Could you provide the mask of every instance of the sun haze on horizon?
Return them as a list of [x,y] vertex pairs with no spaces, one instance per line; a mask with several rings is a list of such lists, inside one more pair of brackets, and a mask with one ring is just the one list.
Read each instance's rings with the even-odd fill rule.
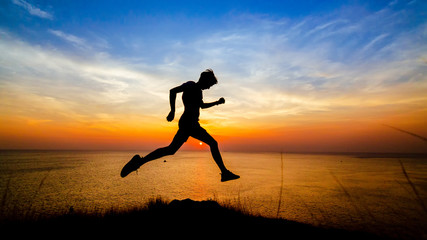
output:
[[[177,2],[149,1],[102,2],[74,1],[69,2],[26,0],[5,0],[0,7],[0,103],[0,149],[150,149],[168,144],[177,129],[177,121],[184,108],[178,94],[176,118],[171,124],[165,120],[169,110],[169,90],[189,80],[197,81],[201,71],[212,67],[219,83],[203,93],[205,102],[214,101],[223,96],[227,101],[224,105],[201,111],[200,122],[218,141],[222,150],[237,151],[350,152],[427,152],[426,143],[415,136],[427,137],[427,23],[425,16],[427,5],[426,1],[333,1],[296,2],[272,1],[261,3],[253,1],[217,1],[209,4],[192,1]],[[192,139],[183,148],[192,150],[206,149],[206,145]]]

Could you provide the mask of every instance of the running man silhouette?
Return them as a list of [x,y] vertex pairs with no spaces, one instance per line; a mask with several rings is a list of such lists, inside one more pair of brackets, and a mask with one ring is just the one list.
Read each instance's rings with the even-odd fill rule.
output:
[[234,174],[227,169],[224,164],[219,150],[217,141],[203,128],[200,126],[199,122],[200,108],[203,109],[226,103],[223,97],[217,101],[209,103],[204,103],[203,100],[202,90],[205,90],[218,83],[214,73],[210,68],[202,72],[198,82],[189,81],[181,85],[170,90],[170,104],[171,110],[167,117],[167,121],[171,122],[174,118],[175,114],[175,104],[177,92],[178,93],[182,92],[182,99],[184,106],[184,112],[179,121],[179,128],[177,132],[169,146],[157,149],[146,156],[142,158],[138,155],[135,155],[123,168],[121,172],[121,177],[125,177],[132,172],[135,171],[144,164],[150,161],[169,155],[173,155],[187,140],[190,136],[203,142],[210,146],[211,153],[213,158],[221,171],[221,181],[223,182],[240,178],[240,176]]

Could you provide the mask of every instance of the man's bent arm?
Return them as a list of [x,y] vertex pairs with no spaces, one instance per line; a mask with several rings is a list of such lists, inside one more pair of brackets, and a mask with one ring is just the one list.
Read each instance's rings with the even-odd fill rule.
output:
[[206,103],[202,102],[201,107],[202,109],[209,108],[213,106],[225,103],[225,102],[224,98],[220,98],[219,100],[214,102],[208,103]]

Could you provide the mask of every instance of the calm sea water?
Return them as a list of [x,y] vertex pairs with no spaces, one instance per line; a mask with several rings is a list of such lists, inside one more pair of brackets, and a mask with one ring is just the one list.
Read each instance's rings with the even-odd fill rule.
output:
[[[366,155],[325,155],[262,153],[236,153],[224,152],[223,157],[227,167],[234,172],[241,175],[241,179],[224,183],[220,182],[219,170],[208,152],[189,152],[181,151],[174,155],[146,164],[137,172],[123,179],[119,175],[121,168],[136,153],[132,152],[68,151],[0,151],[0,210],[3,217],[29,214],[33,216],[68,212],[70,208],[83,211],[103,211],[140,206],[151,198],[160,197],[169,200],[190,198],[194,200],[212,199],[228,204],[240,206],[252,213],[270,217],[279,217],[316,225],[374,232],[379,234],[403,238],[427,238],[427,158],[422,156]],[[408,178],[403,174],[402,163]]]

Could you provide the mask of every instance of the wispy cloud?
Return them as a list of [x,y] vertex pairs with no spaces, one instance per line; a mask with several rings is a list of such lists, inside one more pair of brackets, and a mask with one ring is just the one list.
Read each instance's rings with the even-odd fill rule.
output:
[[54,35],[72,44],[77,47],[82,48],[88,48],[87,44],[86,46],[86,41],[82,38],[78,37],[74,35],[65,33],[59,30],[57,30],[49,29],[49,32]]
[[381,34],[377,36],[373,39],[367,44],[363,47],[361,51],[364,52],[368,50],[373,47],[376,43],[387,37],[390,34]]
[[28,13],[34,16],[36,16],[41,18],[53,20],[53,15],[47,12],[42,10],[31,4],[26,1],[22,0],[12,0],[13,3],[23,8],[28,11]]
[[[337,20],[333,20],[329,22],[323,23],[314,27],[311,30],[307,31],[306,35],[309,36],[316,33],[320,35],[319,32],[321,32],[328,29],[329,28],[331,28],[336,25],[345,23],[349,22],[347,20],[339,19]],[[328,33],[332,32],[329,29]]]

